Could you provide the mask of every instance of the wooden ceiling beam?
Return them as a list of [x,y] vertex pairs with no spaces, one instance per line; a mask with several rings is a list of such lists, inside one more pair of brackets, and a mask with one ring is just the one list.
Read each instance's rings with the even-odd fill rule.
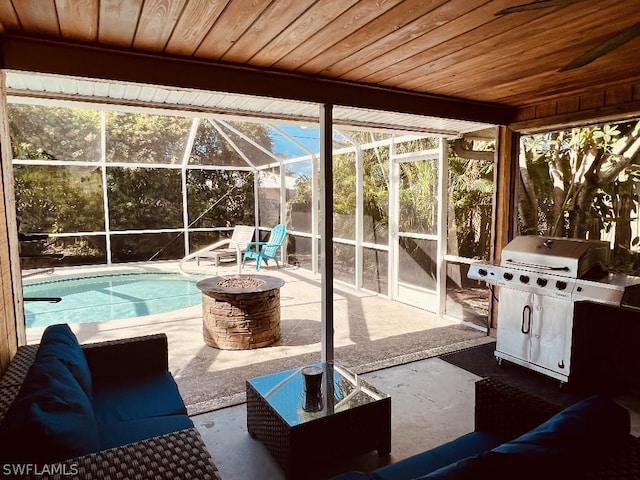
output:
[[74,44],[60,41],[50,41],[29,37],[7,35],[0,39],[1,68],[6,69],[112,80],[262,96],[380,110],[488,123],[498,125],[508,125],[512,120],[513,108],[508,106],[381,87],[300,74],[280,72],[241,65],[189,60],[173,56],[150,54],[117,49]]

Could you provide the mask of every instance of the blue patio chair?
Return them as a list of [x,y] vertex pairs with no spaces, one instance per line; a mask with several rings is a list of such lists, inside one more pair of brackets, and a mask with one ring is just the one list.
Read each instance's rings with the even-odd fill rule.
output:
[[243,268],[247,258],[252,258],[256,259],[256,270],[260,270],[261,264],[263,260],[267,263],[271,259],[275,260],[279,269],[279,263],[277,257],[278,250],[282,245],[287,234],[286,226],[283,224],[277,224],[271,231],[269,238],[267,242],[251,242],[247,244],[242,263]]

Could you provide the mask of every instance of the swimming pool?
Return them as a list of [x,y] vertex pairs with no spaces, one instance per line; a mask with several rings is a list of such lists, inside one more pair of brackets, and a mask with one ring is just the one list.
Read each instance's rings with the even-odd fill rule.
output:
[[39,282],[25,285],[23,290],[25,297],[62,297],[60,303],[36,302],[25,302],[26,327],[43,327],[57,323],[84,323],[137,317],[167,312],[195,305],[201,303],[201,293],[196,286],[196,280],[175,273],[152,273],[125,273],[79,277]]

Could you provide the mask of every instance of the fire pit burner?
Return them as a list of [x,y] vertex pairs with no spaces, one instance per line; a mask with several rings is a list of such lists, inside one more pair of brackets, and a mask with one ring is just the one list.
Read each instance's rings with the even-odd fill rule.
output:
[[218,282],[217,285],[222,288],[240,288],[244,289],[249,288],[256,288],[264,285],[264,281],[249,277],[238,277],[234,278],[227,278]]
[[203,305],[203,337],[206,344],[215,348],[233,350],[250,349],[264,347],[272,344],[280,339],[280,298],[279,291],[284,283],[283,279],[261,275],[231,277],[216,277],[204,279],[197,283],[197,287],[202,291]]

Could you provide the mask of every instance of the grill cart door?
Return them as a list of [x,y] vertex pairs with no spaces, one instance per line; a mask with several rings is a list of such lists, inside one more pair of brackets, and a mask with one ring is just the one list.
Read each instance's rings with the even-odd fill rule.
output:
[[567,381],[570,373],[571,343],[573,320],[573,303],[570,299],[534,294],[533,319],[531,330],[531,339],[530,362],[535,365],[558,375],[559,380]]
[[568,381],[570,367],[570,355],[573,318],[573,302],[569,299],[542,295],[529,291],[502,287],[498,316],[498,327],[495,357],[530,368],[563,381]]
[[[497,339],[495,356],[499,358],[504,358],[515,363],[528,362],[530,355],[530,333],[533,320],[533,292],[513,289],[509,289],[509,294],[504,296],[501,292],[498,314]],[[501,291],[508,290],[504,286]]]

